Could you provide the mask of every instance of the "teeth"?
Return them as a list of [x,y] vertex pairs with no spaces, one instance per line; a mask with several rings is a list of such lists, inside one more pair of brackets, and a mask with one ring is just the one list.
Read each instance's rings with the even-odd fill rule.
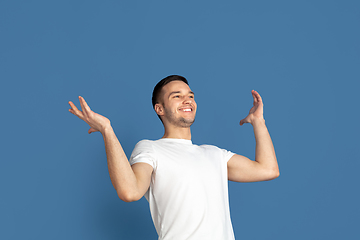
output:
[[192,110],[190,109],[183,109],[183,111],[191,112],[190,111]]

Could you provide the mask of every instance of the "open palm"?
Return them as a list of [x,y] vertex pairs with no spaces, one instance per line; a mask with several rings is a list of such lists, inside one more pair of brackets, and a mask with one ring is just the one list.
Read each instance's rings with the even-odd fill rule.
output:
[[252,91],[252,95],[254,100],[253,105],[253,106],[250,110],[248,116],[240,121],[240,125],[242,125],[245,123],[251,123],[255,120],[253,119],[263,119],[263,104],[262,99],[260,95],[257,91],[253,90]]
[[102,134],[106,127],[110,125],[110,120],[107,118],[103,116],[92,111],[86,102],[85,99],[80,96],[79,95],[79,99],[82,111],[78,110],[74,103],[70,101],[69,102],[70,107],[69,112],[70,112],[78,117],[83,120],[90,126],[89,133],[100,131]]

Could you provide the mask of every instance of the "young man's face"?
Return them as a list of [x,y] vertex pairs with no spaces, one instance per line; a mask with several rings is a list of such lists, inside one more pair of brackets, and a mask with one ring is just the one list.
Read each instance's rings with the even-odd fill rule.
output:
[[172,81],[164,86],[162,90],[162,94],[163,100],[159,107],[162,110],[156,112],[161,116],[164,123],[165,124],[169,123],[176,126],[181,127],[190,127],[195,119],[197,105],[194,99],[194,94],[191,90],[187,84],[181,81]]

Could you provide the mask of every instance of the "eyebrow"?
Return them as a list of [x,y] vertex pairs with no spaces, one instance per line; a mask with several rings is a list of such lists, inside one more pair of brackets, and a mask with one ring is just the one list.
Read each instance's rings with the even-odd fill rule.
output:
[[[178,94],[182,92],[180,91],[174,91],[170,93],[169,96],[169,97],[174,94]],[[194,95],[194,92],[191,91],[187,92]]]

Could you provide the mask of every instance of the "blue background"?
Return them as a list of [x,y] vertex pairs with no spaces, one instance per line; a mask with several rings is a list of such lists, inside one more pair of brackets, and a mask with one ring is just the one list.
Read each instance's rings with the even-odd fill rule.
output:
[[238,122],[247,115],[252,103],[251,90],[255,89],[262,95],[265,105],[265,118],[276,149],[281,175],[275,181],[256,183],[229,183],[232,220],[236,239],[360,239],[358,228],[360,221],[359,201],[359,110],[358,99],[360,72],[360,1],[348,1],[173,1],[19,1],[1,0],[0,7],[1,149],[0,154],[0,239],[157,239],[146,200],[125,204],[118,197],[110,182],[102,137],[99,133],[87,134],[88,126],[68,112],[68,100],[74,101],[79,106],[77,96],[84,96],[93,110],[109,118],[128,157],[137,142],[142,139],[157,139],[163,136],[163,128],[151,106],[151,90],[159,80],[170,74],[179,74],[187,77],[195,94],[198,107],[197,119],[192,128],[194,144],[213,144],[254,159],[255,144],[251,125],[238,126]]

